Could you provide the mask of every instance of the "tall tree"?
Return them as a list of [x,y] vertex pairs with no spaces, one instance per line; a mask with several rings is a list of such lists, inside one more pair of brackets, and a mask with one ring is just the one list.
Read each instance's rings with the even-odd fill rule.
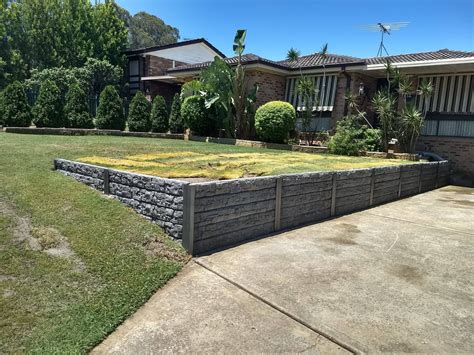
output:
[[124,23],[120,17],[114,2],[111,0],[107,0],[102,4],[97,4],[93,9],[92,15],[94,30],[94,57],[100,59],[105,59],[114,65],[123,64],[124,60],[123,52],[127,46],[128,33]]
[[179,38],[179,31],[178,29],[166,24],[163,20],[155,16],[145,12],[139,12],[130,19],[130,48],[139,48],[176,43]]

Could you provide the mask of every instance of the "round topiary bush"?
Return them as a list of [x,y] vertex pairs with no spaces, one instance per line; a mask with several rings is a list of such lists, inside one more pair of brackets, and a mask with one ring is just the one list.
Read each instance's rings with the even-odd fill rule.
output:
[[255,128],[258,136],[263,140],[267,142],[280,143],[286,142],[284,141],[288,139],[289,132],[294,129],[296,121],[296,113],[294,107],[289,103],[281,101],[271,101],[259,107],[256,112],[255,119]]
[[133,98],[130,104],[128,118],[128,126],[130,131],[139,132],[149,132],[151,128],[151,121],[150,117],[151,107],[150,103],[142,92],[138,91]]
[[28,127],[31,122],[31,110],[23,87],[20,82],[16,81],[7,86],[0,94],[0,125],[3,125],[19,127]]
[[125,114],[124,116],[122,101],[117,91],[114,86],[108,84],[101,93],[99,99],[99,105],[97,109],[96,122],[96,127],[100,129],[107,129],[124,130],[126,125]]
[[32,111],[33,115],[33,123],[38,127],[64,127],[66,124],[63,107],[63,96],[57,85],[52,80],[47,80],[42,82],[40,88],[38,97]]
[[204,98],[200,96],[188,96],[183,102],[181,108],[181,113],[184,123],[194,134],[201,135],[206,135],[211,129],[210,125],[210,121],[207,115]]
[[183,133],[184,129],[183,122],[181,114],[181,101],[180,96],[177,92],[174,96],[171,108],[170,119],[169,118],[170,131],[173,133]]
[[88,128],[86,129],[94,128],[94,125],[92,117],[89,112],[88,108],[87,99],[87,95],[78,83],[73,83],[70,87],[66,96],[66,103],[65,110],[67,122],[67,126],[73,128]]
[[168,132],[169,124],[169,115],[167,110],[166,103],[163,97],[158,95],[154,98],[151,113],[152,131],[155,132],[164,133]]

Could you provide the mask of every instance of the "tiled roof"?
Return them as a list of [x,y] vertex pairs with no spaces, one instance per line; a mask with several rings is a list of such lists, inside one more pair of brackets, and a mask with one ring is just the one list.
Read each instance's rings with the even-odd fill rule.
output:
[[461,58],[474,57],[474,52],[456,51],[451,50],[447,49],[438,50],[438,51],[407,54],[396,55],[383,57],[377,57],[369,58],[365,59],[366,64],[370,65],[375,64],[384,64],[388,60],[393,63],[407,62],[424,61],[438,60],[447,59],[454,59]]
[[301,68],[315,67],[325,65],[339,65],[351,63],[359,63],[363,64],[363,59],[350,56],[331,54],[321,55],[323,54],[315,53],[317,54],[308,55],[300,57],[298,61],[291,61],[285,60],[277,62],[291,68],[299,68],[301,65]]
[[[279,67],[283,69],[288,69],[288,67],[279,63],[256,55],[251,53],[247,54],[243,54],[240,61],[244,64],[263,63],[272,66]],[[185,65],[179,66],[168,70],[168,72],[192,71],[204,68],[210,65],[210,61],[204,62],[195,64]],[[237,65],[238,61],[238,57],[231,57],[229,58],[223,58],[224,61],[231,65]]]
[[[297,61],[290,61],[286,60],[278,61],[273,61],[251,53],[242,56],[242,64],[253,64],[258,63],[268,65],[285,70],[298,70],[299,68],[306,69],[315,68],[324,66],[354,65],[361,64],[361,65],[384,64],[389,60],[393,63],[437,60],[446,59],[450,59],[474,57],[474,52],[456,51],[445,49],[439,51],[405,54],[382,57],[364,58],[366,59],[349,56],[333,54],[328,54],[324,55],[319,54],[315,54],[303,56]],[[207,67],[212,62],[204,62],[195,64],[179,66],[167,71],[171,73],[176,72],[192,71],[201,69]],[[223,59],[231,65],[236,65],[238,60],[237,56]]]

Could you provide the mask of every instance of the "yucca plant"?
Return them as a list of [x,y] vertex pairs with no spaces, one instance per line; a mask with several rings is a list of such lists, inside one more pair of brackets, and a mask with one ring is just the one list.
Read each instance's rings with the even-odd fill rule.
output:
[[312,113],[314,104],[314,98],[317,94],[314,82],[311,78],[306,76],[302,76],[302,77],[298,79],[297,86],[297,92],[300,96],[302,100],[301,116],[302,120],[302,126],[306,141],[308,145],[312,145],[313,141],[313,136],[310,131],[310,126],[312,117]]
[[396,129],[396,112],[395,107],[396,101],[394,97],[388,93],[378,90],[372,99],[372,106],[374,110],[378,115],[380,120],[380,124],[382,133],[382,138],[385,150],[389,149],[388,148],[388,143],[391,138],[395,135]]
[[432,84],[431,81],[426,80],[422,80],[422,81],[419,86],[417,92],[417,94],[425,103],[423,107],[423,115],[425,119],[426,115],[434,89]]
[[424,118],[420,111],[418,111],[414,105],[408,105],[402,109],[400,114],[401,126],[402,128],[400,134],[402,141],[410,153],[414,153],[415,151],[416,142],[420,134],[423,127],[424,122]]

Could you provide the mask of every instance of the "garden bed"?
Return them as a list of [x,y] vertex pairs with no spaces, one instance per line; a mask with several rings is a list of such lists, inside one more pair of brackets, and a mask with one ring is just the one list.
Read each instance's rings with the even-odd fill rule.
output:
[[99,166],[58,159],[54,164],[57,170],[120,200],[163,227],[171,236],[182,240],[183,246],[192,254],[206,253],[217,248],[226,247],[250,239],[359,210],[447,185],[449,178],[449,165],[447,161],[350,170],[293,174],[200,183],[193,183],[114,170]]

